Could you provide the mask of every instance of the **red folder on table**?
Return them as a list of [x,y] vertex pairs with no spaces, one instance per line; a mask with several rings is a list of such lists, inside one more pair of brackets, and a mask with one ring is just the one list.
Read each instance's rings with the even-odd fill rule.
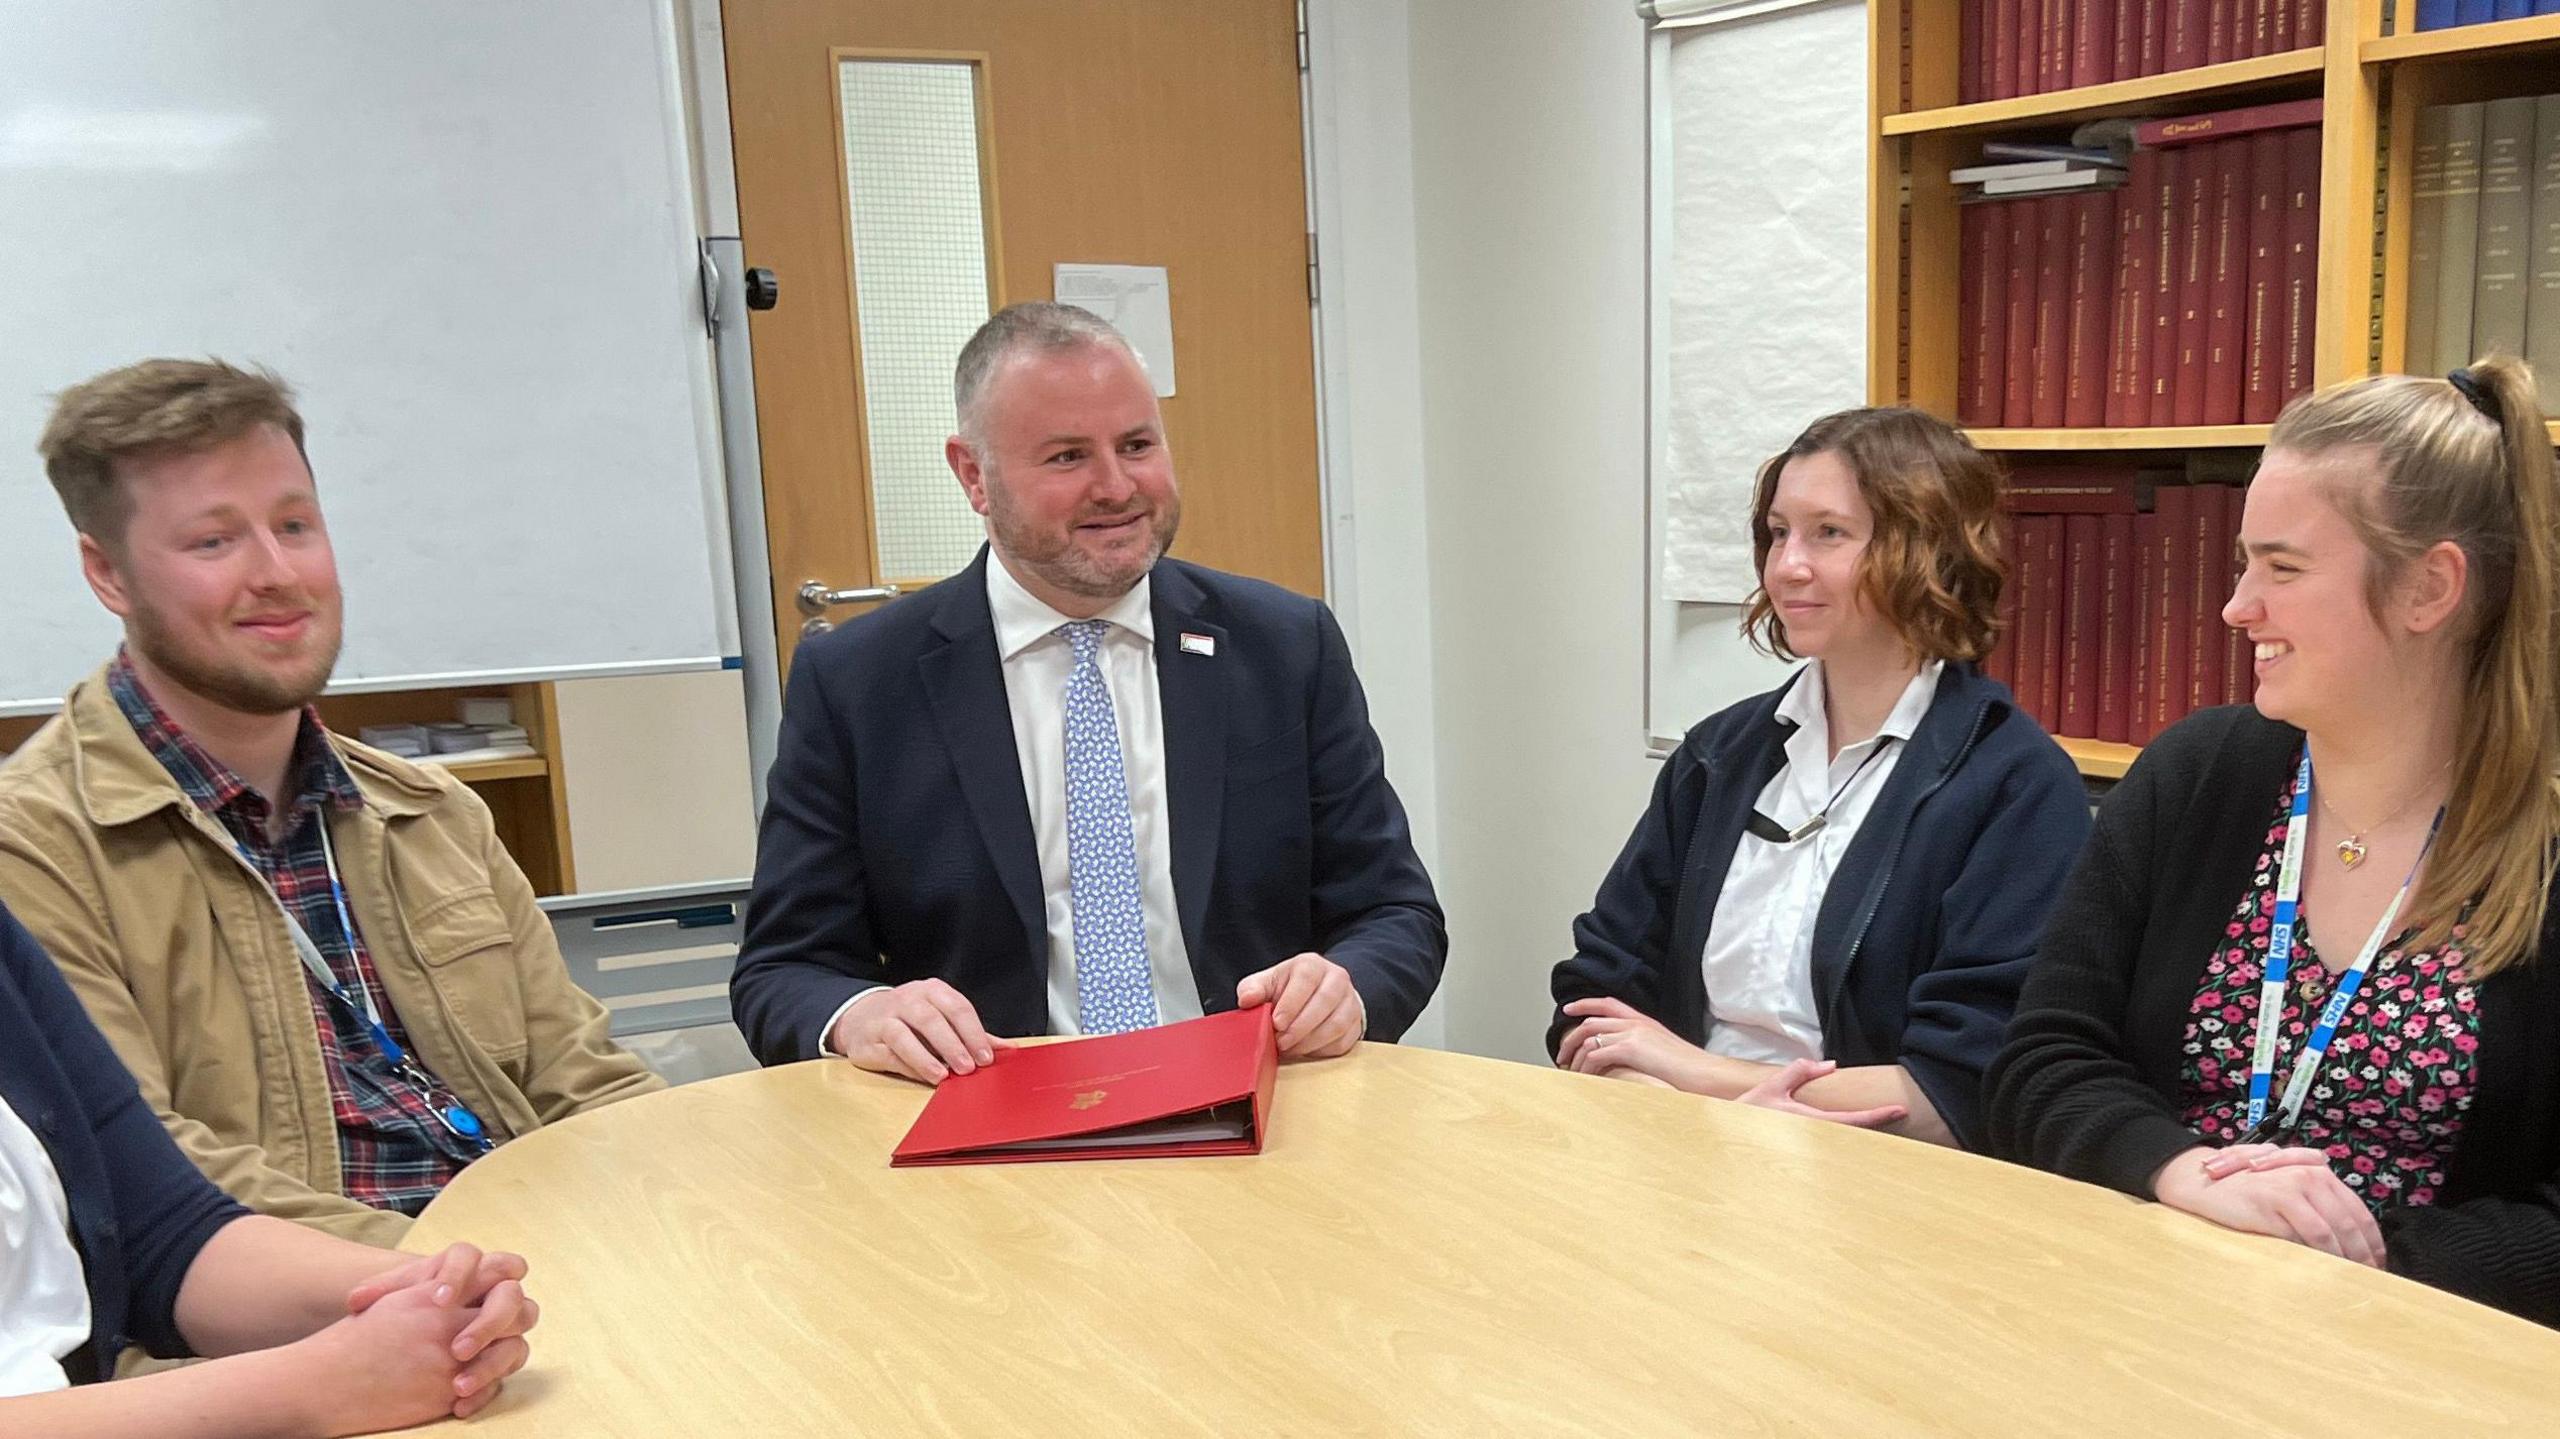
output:
[[893,1166],[1149,1157],[1258,1154],[1267,1128],[1277,1060],[1277,1041],[1268,1004],[1130,1033],[1001,1051],[994,1064],[944,1079],[892,1156]]

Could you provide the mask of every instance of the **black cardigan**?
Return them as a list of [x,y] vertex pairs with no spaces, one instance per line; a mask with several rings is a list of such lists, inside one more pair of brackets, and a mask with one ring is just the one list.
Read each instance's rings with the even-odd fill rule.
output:
[[[2206,965],[2253,876],[2257,855],[2300,753],[2302,732],[2241,706],[2204,710],[2161,734],[2102,805],[2095,832],[2068,885],[2026,984],[2007,1044],[1989,1072],[1988,1120],[1993,1151],[2054,1172],[2150,1198],[2149,1179],[2175,1153],[2206,1142],[2179,1120],[2184,1027]],[[2380,1221],[2392,1271],[2547,1324],[2560,1324],[2560,900],[2546,919],[2537,956],[2481,982],[2477,1085],[2436,1205],[2385,1208]]]
[[[2015,704],[2008,691],[1967,664],[1952,661],[1943,669],[1933,701],[1828,882],[1811,942],[1814,989],[1827,1057],[1846,1065],[1900,1064],[1908,1070],[1961,1144],[1979,1147],[1982,1072],[1998,1049],[2043,920],[2089,826],[2085,788],[2070,760]],[[1582,997],[1613,996],[1658,1019],[1692,1044],[1705,1044],[1710,1021],[1701,965],[1711,919],[1752,804],[1784,764],[1793,725],[1775,718],[1782,697],[1810,671],[1801,668],[1788,685],[1729,707],[1694,726],[1657,781],[1651,804],[1573,931],[1576,953],[1555,967],[1550,984],[1558,1008],[1546,1036],[1551,1055],[1572,1023],[1560,1006]]]

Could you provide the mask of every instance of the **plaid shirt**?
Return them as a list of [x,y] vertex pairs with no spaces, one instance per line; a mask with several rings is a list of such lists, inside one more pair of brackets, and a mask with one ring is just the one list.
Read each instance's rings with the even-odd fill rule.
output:
[[[107,677],[111,694],[143,743],[195,805],[219,821],[313,940],[341,986],[363,985],[394,1042],[406,1050],[410,1042],[376,974],[361,937],[342,926],[322,845],[324,810],[352,811],[363,803],[353,781],[327,742],[316,711],[305,709],[293,766],[295,782],[281,839],[269,839],[270,802],[176,727],[139,681],[126,656],[120,652]],[[366,1205],[415,1216],[480,1150],[450,1133],[435,1113],[451,1096],[422,1088],[393,1068],[362,1020],[303,970],[334,1110],[345,1195]]]

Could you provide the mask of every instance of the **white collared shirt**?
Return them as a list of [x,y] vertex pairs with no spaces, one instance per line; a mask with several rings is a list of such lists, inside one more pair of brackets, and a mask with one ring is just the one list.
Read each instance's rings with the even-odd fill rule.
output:
[[0,1398],[61,1389],[69,1383],[61,1361],[88,1342],[91,1318],[84,1267],[70,1235],[67,1201],[56,1168],[41,1142],[4,1098],[0,1100]]
[[1911,680],[1875,735],[1830,757],[1822,665],[1817,659],[1804,666],[1775,713],[1795,727],[1785,744],[1786,762],[1759,794],[1755,808],[1790,830],[1830,805],[1825,826],[1801,841],[1782,845],[1745,832],[1739,839],[1714,908],[1702,962],[1710,1025],[1708,1051],[1763,1064],[1823,1056],[1823,1042],[1811,965],[1815,926],[1831,876],[1896,767],[1902,751],[1933,701],[1944,663],[1932,660]]
[[[1036,843],[1048,945],[1049,1032],[1066,1037],[1081,1034],[1072,920],[1065,784],[1064,692],[1073,666],[1072,646],[1056,629],[1074,621],[1033,595],[1014,577],[1000,556],[990,551],[986,567],[988,597],[1022,779]],[[1154,653],[1151,578],[1145,578],[1096,617],[1110,623],[1097,656],[1118,725],[1138,862],[1142,915],[1159,1022],[1169,1023],[1202,1016],[1202,1002],[1181,932],[1171,872],[1171,833],[1160,688]],[[870,988],[842,1005],[821,1034],[830,1037],[846,1009],[882,990]]]

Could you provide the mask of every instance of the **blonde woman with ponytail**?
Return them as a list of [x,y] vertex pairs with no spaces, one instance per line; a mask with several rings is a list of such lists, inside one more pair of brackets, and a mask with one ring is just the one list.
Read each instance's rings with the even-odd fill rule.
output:
[[2551,902],[2560,829],[2560,516],[2551,439],[2524,364],[2492,357],[2442,379],[2385,375],[2302,397],[2276,423],[2240,526],[2247,567],[2222,615],[2255,644],[2255,703],[2202,711],[2160,736],[2108,798],[2030,973],[2008,1041],[1989,1074],[1988,1121],[1997,1151],[2068,1176],[2109,1185],[2227,1227],[2281,1238],[2412,1277],[2546,1323],[2560,1324],[2560,936]]

